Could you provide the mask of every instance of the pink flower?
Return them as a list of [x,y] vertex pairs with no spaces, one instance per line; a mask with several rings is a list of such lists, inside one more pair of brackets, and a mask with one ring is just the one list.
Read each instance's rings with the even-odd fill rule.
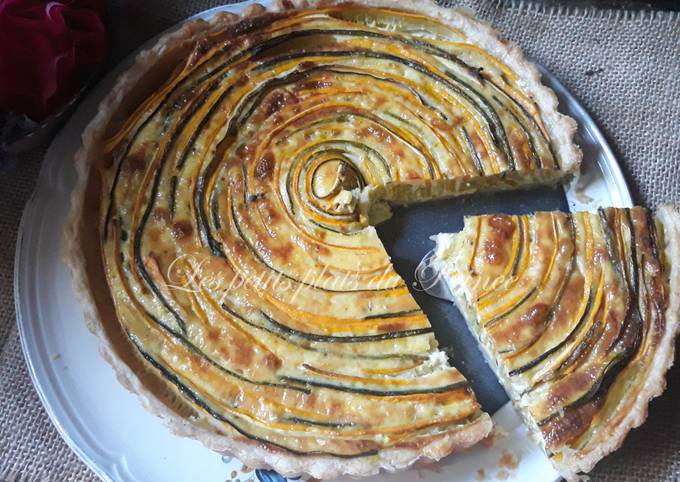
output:
[[103,0],[68,0],[49,2],[34,0],[0,0],[0,110],[25,114],[36,122],[45,119],[73,96],[87,77],[104,60],[106,51],[106,38],[104,24],[105,6]]

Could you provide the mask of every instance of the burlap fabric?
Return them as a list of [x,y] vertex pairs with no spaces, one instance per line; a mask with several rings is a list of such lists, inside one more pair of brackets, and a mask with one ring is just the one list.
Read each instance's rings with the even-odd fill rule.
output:
[[[583,103],[606,134],[621,162],[637,202],[653,207],[666,200],[680,204],[680,50],[680,15],[671,13],[629,12],[589,9],[544,9],[525,2],[504,3],[465,0],[445,3],[465,6],[500,29],[506,36],[520,44],[527,53],[554,73]],[[62,441],[43,410],[26,371],[15,326],[13,295],[13,254],[21,211],[34,186],[43,152],[32,152],[22,156],[14,170],[0,174],[0,338],[0,480],[19,481],[87,481],[97,479]],[[680,367],[675,367],[668,375],[670,389],[651,404],[649,418],[643,427],[632,432],[621,449],[598,465],[592,474],[594,481],[659,481],[680,480]],[[146,39],[192,14],[223,2],[211,0],[148,0],[140,1],[118,0],[110,2],[113,43],[112,64]]]

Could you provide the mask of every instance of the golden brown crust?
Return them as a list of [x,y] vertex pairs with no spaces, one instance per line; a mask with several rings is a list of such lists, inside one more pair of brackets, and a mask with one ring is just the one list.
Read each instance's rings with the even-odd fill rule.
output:
[[[112,91],[101,104],[98,114],[83,135],[83,146],[75,158],[79,181],[72,197],[73,208],[68,223],[66,256],[73,273],[76,289],[85,307],[88,326],[99,338],[103,355],[114,368],[121,383],[139,396],[146,408],[162,417],[173,432],[200,440],[212,449],[233,454],[251,466],[270,467],[286,475],[306,473],[319,478],[334,477],[343,474],[358,476],[377,473],[381,468],[389,471],[403,469],[421,457],[435,460],[470,445],[485,436],[492,424],[486,414],[482,414],[468,431],[433,437],[425,446],[415,449],[387,449],[370,459],[341,460],[325,456],[299,456],[271,448],[244,438],[236,439],[217,434],[209,428],[192,423],[186,417],[193,409],[182,402],[176,393],[147,373],[125,337],[116,332],[116,322],[108,294],[101,284],[102,268],[96,233],[99,178],[96,167],[100,161],[97,150],[102,141],[138,97],[158,84],[149,78],[151,73],[167,72],[204,33],[214,28],[221,28],[240,19],[261,14],[266,9],[254,4],[239,16],[219,14],[209,22],[199,20],[186,23],[180,29],[161,38],[153,48],[139,54],[133,67],[120,78]],[[373,0],[361,3],[366,5],[410,8],[439,18],[465,31],[473,40],[499,57],[518,73],[527,92],[531,94],[543,113],[546,127],[555,140],[562,169],[568,172],[577,172],[581,153],[573,143],[575,123],[556,111],[557,102],[553,93],[541,85],[536,68],[525,60],[516,46],[501,40],[491,28],[464,14],[430,4],[414,3],[410,5],[401,2]],[[273,11],[315,6],[329,6],[339,3],[325,0],[311,1],[284,1],[268,10]]]

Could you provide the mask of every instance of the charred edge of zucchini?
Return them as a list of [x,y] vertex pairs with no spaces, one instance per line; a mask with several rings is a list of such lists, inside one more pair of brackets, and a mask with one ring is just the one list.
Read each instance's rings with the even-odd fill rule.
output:
[[241,435],[251,440],[287,451],[296,455],[309,456],[317,456],[321,455],[330,456],[341,458],[357,458],[377,455],[378,451],[374,450],[367,451],[354,454],[341,454],[330,452],[315,451],[305,452],[294,449],[278,443],[267,440],[249,433],[233,421],[221,414],[211,406],[194,391],[181,381],[178,376],[169,370],[154,358],[133,340],[135,346],[143,358],[151,365],[160,372],[161,376],[171,383],[187,398],[194,404],[215,419],[230,426]]
[[593,316],[593,322],[586,333],[580,343],[576,346],[574,348],[564,361],[560,364],[556,371],[558,373],[562,373],[570,367],[573,366],[588,349],[592,348],[592,341],[598,329],[603,324],[603,320],[599,319],[595,319],[596,312]]
[[[638,252],[636,245],[637,240],[634,230],[634,225],[630,213],[630,209],[625,208],[626,217],[624,221],[630,234],[630,245],[631,253],[629,257],[625,251],[621,254],[630,260],[621,259],[621,266],[624,273],[629,273],[632,278],[627,274],[625,276],[625,281],[628,293],[628,304],[623,325],[621,329],[612,343],[609,351],[617,347],[627,332],[630,324],[636,320],[640,326],[643,319],[642,311],[640,308],[640,291],[639,287],[640,277],[637,260]],[[637,320],[631,311],[631,307],[633,307],[637,316]],[[625,268],[624,263],[628,264],[629,268]],[[621,230],[619,235],[624,236]],[[619,226],[620,231],[623,226]]]
[[526,301],[532,297],[537,290],[537,286],[534,286],[515,304],[509,308],[501,314],[496,316],[490,320],[484,323],[483,328],[490,328],[498,322],[505,318],[521,307]]
[[303,332],[289,327],[277,321],[263,311],[260,313],[278,330],[291,336],[295,336],[313,341],[335,343],[354,343],[371,342],[402,338],[434,333],[432,328],[425,328],[408,330],[385,333],[373,335],[355,336],[343,336],[321,335]]
[[[221,306],[225,311],[247,325],[257,329],[262,330],[278,338],[303,349],[323,353],[328,353],[327,351],[314,347],[297,343],[294,339],[286,335],[284,330],[275,330],[259,325],[248,320],[231,309],[227,305],[222,302]],[[351,358],[374,359],[387,359],[391,358],[406,359],[420,361],[424,361],[428,359],[428,356],[406,355],[374,355],[376,356],[357,354],[352,354],[350,355],[345,355]],[[342,354],[334,353],[337,356],[343,356]]]
[[361,234],[361,230],[349,231],[346,232],[331,228],[316,221],[309,219],[304,220],[311,223],[319,228],[338,234],[345,236],[352,236],[356,235]]
[[108,226],[113,214],[113,208],[115,204],[116,191],[117,189],[123,165],[126,159],[130,149],[134,144],[134,142],[139,134],[151,121],[164,105],[164,103],[174,90],[167,94],[163,100],[157,107],[138,127],[133,135],[129,137],[124,148],[117,156],[119,157],[115,172],[113,181],[108,196],[108,204],[104,220],[102,238],[104,242],[108,239]]
[[[218,244],[211,235],[205,212],[202,204],[205,187],[205,176],[199,176],[194,201],[198,228],[202,238],[205,238],[214,255],[224,257]],[[173,131],[168,147],[163,154],[163,158],[160,166],[158,172],[163,170],[170,147],[174,145],[177,139],[189,121],[205,103],[212,92],[214,92],[219,86],[219,82],[216,81],[204,91],[202,95],[196,100],[192,101],[185,120],[179,123]],[[223,92],[215,103],[210,108],[207,114],[201,119],[197,128],[193,131],[189,140],[182,151],[180,158],[175,167],[176,172],[180,171],[183,167],[189,154],[199,136],[214,114],[224,99],[228,96],[232,89],[232,85]],[[210,172],[211,166],[214,172],[216,162],[213,157],[206,171]],[[155,205],[155,195],[151,205]]]
[[658,260],[663,268],[664,263],[662,258],[660,255],[661,251],[659,250],[658,241],[657,225],[653,218],[652,214],[649,210],[645,210],[646,212],[646,218],[650,236],[651,248],[654,259]]
[[[631,313],[631,306],[637,301],[632,297],[635,289],[632,285],[628,277],[628,271],[626,267],[626,260],[627,254],[624,246],[624,252],[618,253],[614,243],[614,234],[611,228],[610,223],[609,214],[613,211],[600,208],[598,210],[604,231],[608,251],[618,277],[622,285],[626,290],[626,302],[624,318],[621,328],[619,332],[605,353],[608,354],[616,347],[627,331],[632,318]],[[615,221],[615,217],[610,221]]]
[[620,281],[624,282],[624,276],[620,268],[621,261],[614,246],[613,239],[613,235],[609,223],[609,218],[607,212],[608,211],[601,207],[597,210],[604,237],[605,244],[609,257]]
[[626,222],[630,231],[631,243],[630,242],[632,268],[631,272],[633,276],[631,285],[634,287],[633,296],[637,302],[633,304],[637,307],[638,314],[641,320],[643,317],[639,304],[640,290],[640,273],[638,261],[637,238],[635,232],[635,228],[630,209],[626,208],[625,210],[626,214]]
[[[666,273],[667,269],[663,248],[659,246],[659,235],[657,229],[657,225],[653,218],[651,212],[647,210],[647,223],[649,227],[651,247],[654,258],[658,263],[663,277]],[[653,300],[657,315],[660,319],[664,319],[664,312],[666,306],[658,306],[656,296]],[[662,286],[664,287],[664,294],[666,301],[664,301],[664,305],[667,303],[667,292],[665,282]]]
[[323,388],[338,391],[367,395],[391,397],[405,396],[427,394],[438,394],[468,388],[470,383],[467,380],[439,387],[424,389],[400,390],[376,390],[364,388],[346,386],[296,378],[297,377],[282,376],[281,379],[287,381],[297,383],[308,387]]
[[216,229],[219,230],[221,229],[221,222],[219,214],[219,200],[218,196],[213,193],[211,195],[211,202],[210,200],[212,215],[212,221]]
[[364,320],[385,319],[401,317],[409,316],[409,315],[417,313],[422,312],[419,308],[414,308],[414,309],[397,312],[376,314],[372,315],[368,315],[362,318]]
[[465,140],[470,153],[471,158],[480,176],[484,176],[485,174],[484,169],[479,156],[473,144],[469,135],[465,129],[461,126],[460,130]]
[[290,417],[285,419],[286,421],[294,424],[312,426],[316,426],[328,428],[335,428],[340,429],[345,428],[354,427],[358,424],[351,422],[326,422],[307,419],[296,417]]
[[[517,271],[521,257],[525,255],[524,250],[525,231],[521,216],[516,216],[516,222],[518,229],[518,252],[515,257],[512,267],[511,272],[511,277],[516,277]],[[529,252],[531,249],[531,240],[529,240]],[[530,256],[530,253],[526,253],[527,256]]]
[[[663,278],[665,268],[663,260],[659,258],[659,250],[657,244],[657,234],[655,231],[655,224],[649,224],[651,216],[645,209],[645,228],[649,233],[647,237],[642,237],[641,244],[648,240],[649,244],[648,248],[651,252],[651,256],[647,256],[645,252],[646,246],[636,250],[637,256],[641,259],[637,262],[638,272],[638,280],[639,284],[638,289],[639,294],[638,301],[638,308],[640,315],[637,334],[641,346],[645,328],[649,333],[652,329],[651,324],[653,320],[665,320],[664,312],[667,299],[665,295],[665,286],[662,282],[662,288],[664,291],[664,298],[662,302],[664,306],[660,306],[658,297],[652,293],[650,296],[650,290],[648,286],[647,271],[644,266],[651,261],[646,260],[651,257],[653,262],[658,263]],[[653,311],[655,315],[646,320],[642,314],[644,308],[640,306],[644,298],[645,305],[652,305],[649,309],[650,313]],[[653,283],[655,281],[653,277],[650,281]],[[644,309],[645,314],[648,312]],[[649,322],[647,325],[645,321]]]
[[168,204],[169,210],[170,220],[173,220],[174,218],[176,207],[176,193],[178,185],[178,179],[176,175],[172,175],[170,182],[170,191]]

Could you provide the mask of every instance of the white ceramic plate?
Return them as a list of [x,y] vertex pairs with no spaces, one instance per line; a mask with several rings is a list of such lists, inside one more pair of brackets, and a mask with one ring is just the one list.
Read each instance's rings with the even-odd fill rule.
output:
[[[104,79],[81,105],[51,146],[44,160],[35,193],[26,206],[19,232],[15,264],[15,292],[17,319],[23,349],[31,377],[50,418],[71,448],[104,480],[132,482],[167,482],[284,481],[282,477],[271,472],[249,470],[236,460],[221,457],[195,441],[177,437],[169,433],[160,419],[146,412],[136,398],[118,383],[110,366],[99,356],[96,338],[85,327],[80,306],[74,296],[68,271],[62,261],[62,231],[69,208],[71,191],[76,181],[72,160],[80,144],[80,134],[95,112],[99,102],[108,91],[119,73],[133,62],[131,56]],[[512,406],[508,403],[492,417],[505,435],[496,436],[492,447],[478,447],[465,453],[448,457],[439,463],[399,474],[378,476],[370,481],[410,482],[416,479],[431,482],[470,481],[488,478],[523,480],[555,480],[557,476],[544,455],[530,440]],[[559,94],[562,110],[580,122],[580,142],[585,155],[581,185],[568,189],[567,198],[571,209],[591,209],[599,205],[632,206],[631,197],[615,158],[599,130],[579,104],[554,77],[544,71],[544,81]],[[199,17],[210,17],[218,10],[239,11],[250,1],[203,12]]]

